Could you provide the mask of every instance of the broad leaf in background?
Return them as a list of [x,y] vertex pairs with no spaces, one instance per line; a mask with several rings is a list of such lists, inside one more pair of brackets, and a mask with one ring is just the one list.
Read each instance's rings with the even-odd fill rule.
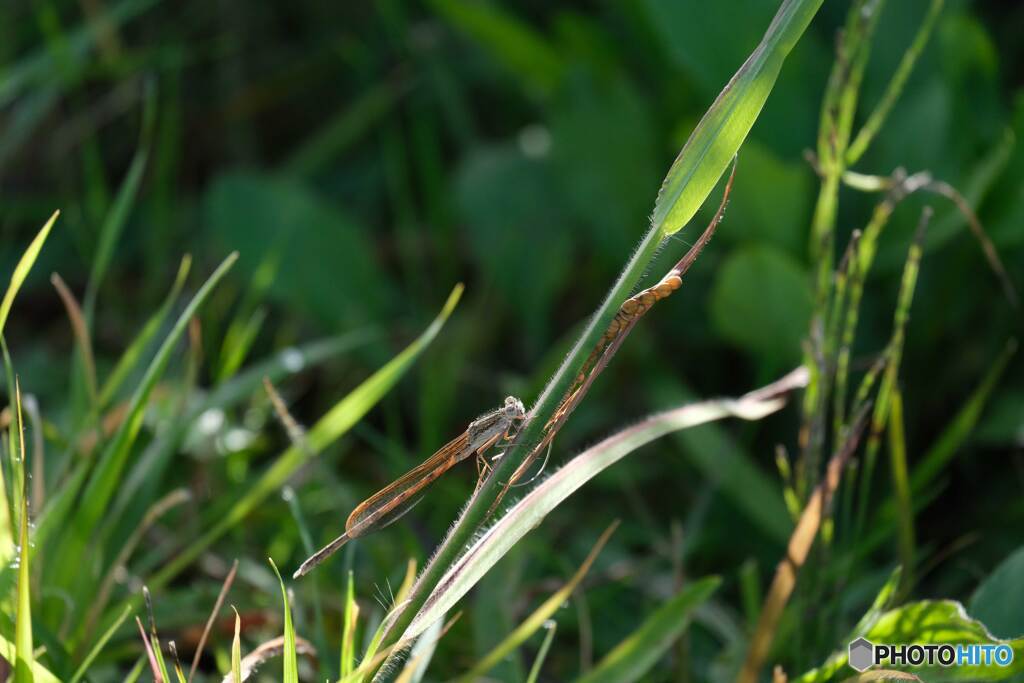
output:
[[208,190],[204,199],[203,216],[209,232],[215,235],[220,245],[230,245],[242,253],[240,267],[252,269],[262,263],[268,250],[276,249],[281,251],[277,275],[270,289],[272,295],[332,326],[350,327],[386,312],[391,301],[389,280],[380,276],[374,249],[365,230],[317,195],[296,181],[256,172],[235,172],[220,176]]
[[558,210],[550,165],[541,159],[530,158],[520,150],[509,146],[497,146],[482,149],[470,157],[460,170],[456,183],[457,200],[466,225],[464,236],[486,278],[503,300],[516,307],[528,340],[535,344],[540,343],[553,299],[572,272],[567,266],[571,233],[566,228],[567,216]]
[[1002,562],[979,586],[970,601],[970,613],[985,624],[993,635],[1002,638],[1019,638],[1024,636],[1024,560],[1024,547],[1021,547]]
[[711,299],[711,314],[714,323],[722,335],[744,349],[759,357],[773,368],[797,362],[801,353],[801,341],[810,319],[812,299],[808,276],[797,262],[780,251],[767,247],[751,247],[732,253],[718,271]]

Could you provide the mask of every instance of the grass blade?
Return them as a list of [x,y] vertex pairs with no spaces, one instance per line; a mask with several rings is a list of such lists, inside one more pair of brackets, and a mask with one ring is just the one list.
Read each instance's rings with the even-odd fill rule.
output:
[[[31,579],[29,561],[29,549],[30,545],[28,515],[28,501],[24,489],[24,479],[22,481],[20,520],[17,602],[15,633],[16,656],[14,670],[15,680],[32,683],[33,679],[32,671],[35,663],[33,644],[33,635],[31,609]],[[20,458],[23,463],[25,456],[24,435],[22,418],[20,385],[16,385],[17,424]]]
[[154,87],[145,87],[141,130],[139,143],[131,164],[120,186],[113,202],[101,227],[96,251],[93,257],[90,275],[83,300],[83,310],[87,321],[92,321],[95,311],[97,295],[113,256],[114,250],[136,199],[148,158],[150,137],[155,114],[156,100]]
[[205,625],[194,654],[189,673],[188,680],[190,683],[194,675],[207,640],[222,606],[225,598],[233,583],[238,567],[238,560],[235,559],[225,579],[219,592],[213,608]]
[[241,656],[240,633],[241,624],[240,617],[234,606],[231,607],[235,614],[234,631],[231,653],[231,670],[235,683],[241,683],[242,679],[241,672]]
[[691,135],[671,167],[659,192],[652,217],[652,227],[665,235],[670,235],[683,228],[695,214],[737,153],[773,88],[784,61],[822,4],[822,0],[784,0],[760,43],[715,100]]
[[269,557],[268,559],[279,582],[282,593],[284,616],[284,630],[283,637],[284,641],[283,660],[283,677],[284,683],[298,683],[296,637],[292,621],[287,589],[275,563]]
[[543,641],[539,649],[525,683],[537,683],[540,672],[549,650],[557,629],[557,623],[553,621],[549,621],[543,626],[547,632]]
[[9,285],[0,304],[0,334],[2,334],[10,311],[17,293],[31,270],[60,212],[55,211],[30,244],[24,253],[13,271]]
[[340,674],[343,679],[351,674],[354,668],[355,660],[355,637],[359,608],[354,596],[354,576],[351,569],[348,574],[343,621],[343,625],[340,660]]
[[721,583],[719,577],[707,577],[689,585],[659,608],[632,634],[621,642],[586,675],[578,679],[576,683],[629,683],[641,679],[657,662],[680,636],[688,625],[690,616],[694,610],[709,599]]
[[115,620],[100,637],[93,646],[71,678],[68,683],[77,683],[82,680],[93,662],[116,632],[131,614],[132,610],[130,606],[126,606]]
[[163,325],[173,306],[185,282],[191,266],[191,256],[186,254],[182,259],[170,292],[157,310],[147,321],[139,333],[120,358],[98,394],[100,410],[106,407],[112,400],[131,371],[134,370],[149,344]]
[[458,683],[470,683],[481,678],[500,662],[509,655],[546,623],[551,616],[567,601],[587,573],[600,552],[618,525],[617,520],[605,530],[576,572],[565,585],[553,594],[546,600],[504,639],[467,672],[457,679]]
[[902,91],[920,55],[927,43],[944,5],[944,0],[932,0],[926,15],[911,44],[904,54],[883,95],[847,149],[845,162],[846,166],[853,166],[867,149],[880,129]]

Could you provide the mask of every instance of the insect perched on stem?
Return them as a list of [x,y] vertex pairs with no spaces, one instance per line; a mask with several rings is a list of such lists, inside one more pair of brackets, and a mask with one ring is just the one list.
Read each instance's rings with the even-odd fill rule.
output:
[[484,414],[471,422],[464,432],[442,447],[425,461],[358,505],[347,519],[344,533],[307,559],[292,576],[297,578],[306,574],[350,540],[367,534],[391,524],[411,509],[419,500],[419,494],[429,485],[456,464],[474,454],[478,457],[478,468],[483,476],[490,467],[483,454],[494,447],[506,445],[515,437],[526,418],[526,412],[522,401],[509,395],[501,408]]

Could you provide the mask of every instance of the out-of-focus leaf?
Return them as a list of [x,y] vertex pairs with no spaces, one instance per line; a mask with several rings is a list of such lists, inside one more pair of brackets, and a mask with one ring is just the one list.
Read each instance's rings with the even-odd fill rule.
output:
[[1018,638],[1024,635],[1024,592],[1021,588],[1024,584],[1024,547],[1021,547],[1004,560],[979,586],[970,600],[970,611],[973,616],[985,624],[991,633],[1000,638]]
[[798,361],[801,351],[801,341],[807,329],[812,307],[812,297],[808,277],[797,262],[779,251],[766,247],[745,248],[732,254],[720,268],[716,278],[711,298],[711,313],[713,322],[723,336],[747,351],[773,363],[787,364]]
[[[613,260],[618,260],[635,242],[638,228],[643,226],[649,213],[653,190],[658,181],[657,155],[653,131],[654,122],[647,103],[634,86],[624,79],[607,79],[586,73],[571,78],[553,106],[551,118],[551,162],[560,192],[570,204],[582,223],[588,226],[588,233],[596,248]],[[568,234],[563,226],[558,234]]]
[[742,150],[742,157],[727,212],[728,227],[721,232],[723,239],[773,246],[797,258],[803,257],[806,241],[806,226],[810,217],[810,207],[813,178],[807,171],[806,165],[802,161],[782,159],[767,147],[754,140],[748,140]]
[[559,204],[549,166],[544,162],[528,158],[516,149],[507,146],[485,149],[473,155],[460,171],[457,183],[457,198],[466,222],[466,240],[473,249],[477,262],[486,274],[486,279],[501,295],[503,299],[517,308],[527,332],[537,337],[552,301],[572,271],[565,266],[569,261],[569,233],[566,229],[567,217],[557,209]]
[[545,39],[530,27],[502,9],[498,3],[466,2],[459,0],[430,0],[431,7],[447,22],[470,37],[497,62],[520,80],[527,90],[542,96],[552,92],[560,81],[564,66],[558,53]]
[[688,624],[693,611],[709,599],[721,582],[718,577],[708,577],[690,584],[656,610],[635,632],[621,642],[586,675],[578,679],[578,683],[629,683],[640,679],[652,668],[684,631]]
[[304,186],[292,180],[256,172],[234,172],[219,176],[205,195],[202,215],[208,229],[223,244],[233,245],[242,254],[241,267],[256,269],[269,249],[281,249],[279,269],[270,290],[271,295],[328,323],[350,327],[386,310],[390,297],[388,280],[380,277],[374,250],[365,230]]

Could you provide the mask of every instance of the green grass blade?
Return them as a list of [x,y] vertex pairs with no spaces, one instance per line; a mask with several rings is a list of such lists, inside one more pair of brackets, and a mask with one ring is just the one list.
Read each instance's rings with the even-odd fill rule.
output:
[[657,662],[680,636],[688,625],[692,612],[711,597],[720,584],[720,579],[716,577],[707,577],[689,585],[660,607],[632,634],[621,642],[586,675],[578,679],[578,683],[628,683],[641,679]]
[[164,323],[170,313],[185,282],[191,266],[191,256],[187,254],[182,258],[175,280],[169,293],[159,308],[147,321],[139,333],[122,355],[100,390],[99,403],[101,410],[107,406],[115,396],[128,375],[136,368],[145,351]]
[[545,624],[548,620],[570,597],[587,573],[618,524],[616,521],[604,532],[579,568],[566,584],[547,599],[503,640],[497,645],[467,672],[457,679],[458,683],[471,683],[482,678],[496,665],[510,655],[524,642]]
[[[22,494],[20,529],[16,625],[16,636],[15,680],[33,682],[34,655],[31,607],[31,580],[29,562],[29,554],[30,541],[28,527],[28,499]],[[22,449],[24,447],[22,435]]]
[[736,73],[703,117],[672,165],[659,192],[652,217],[652,226],[664,235],[670,235],[683,228],[696,213],[737,153],[770,94],[786,58],[822,4],[822,0],[784,0],[761,42]]
[[88,543],[103,516],[111,497],[119,485],[121,473],[141,427],[146,405],[152,391],[167,365],[174,350],[189,323],[205,300],[238,258],[236,253],[226,258],[199,290],[180,316],[148,367],[129,404],[125,418],[110,442],[99,458],[82,494],[80,506],[76,509],[74,519],[59,553],[55,569],[62,585],[69,585],[71,577],[81,576],[79,568]]
[[780,409],[786,401],[779,396],[779,388],[790,389],[806,382],[806,373],[798,370],[772,387],[766,394],[763,389],[736,399],[720,399],[687,405],[655,415],[606,439],[580,454],[532,490],[493,525],[450,567],[439,584],[442,588],[431,595],[400,639],[407,641],[418,636],[442,614],[447,612],[525,535],[540,524],[547,514],[595,476],[637,449],[666,434],[730,416],[755,421]]
[[5,324],[17,293],[31,270],[60,212],[55,211],[30,244],[24,253],[13,271],[9,285],[3,298],[0,302],[0,335],[4,330]]
[[557,622],[550,621],[543,626],[547,632],[535,658],[528,676],[525,683],[537,683],[540,672],[549,650],[557,629]]
[[899,556],[904,571],[901,586],[901,593],[905,595],[912,588],[914,581],[915,550],[914,513],[908,475],[906,447],[904,429],[902,393],[897,385],[892,394],[888,424],[890,459],[893,484],[897,506],[899,523],[898,528]]
[[83,309],[86,319],[92,323],[98,291],[109,267],[116,246],[136,199],[148,158],[150,137],[155,115],[156,101],[155,88],[146,86],[144,93],[142,124],[139,144],[132,161],[100,230],[99,239],[92,263],[89,279],[83,301]]
[[354,574],[350,569],[348,576],[343,616],[342,637],[340,652],[340,674],[343,679],[353,672],[355,664],[355,635],[359,608],[355,600],[354,587]]
[[870,145],[902,92],[907,80],[912,72],[917,60],[927,43],[944,5],[944,0],[932,0],[927,13],[918,31],[892,76],[884,94],[849,146],[846,153],[846,165],[851,166],[855,164]]
[[298,683],[296,637],[292,621],[287,589],[279,571],[272,559],[268,559],[279,582],[282,593],[284,617],[284,628],[283,677],[284,683]]
[[93,646],[71,678],[68,683],[77,683],[84,678],[90,667],[93,662],[116,632],[131,614],[132,610],[130,606],[126,606],[117,618],[100,637]]
[[393,387],[436,336],[453,310],[464,290],[461,284],[454,288],[440,313],[421,335],[400,353],[341,400],[308,431],[305,447],[293,445],[283,452],[255,483],[230,508],[225,514],[220,516],[207,531],[176,555],[150,582],[154,586],[164,585],[197,558],[206,548],[241,521],[258,505],[282,486],[295,471],[315,455],[346,433]]
[[998,383],[1010,360],[1016,352],[1018,342],[1012,338],[1006,345],[1002,352],[986,373],[978,387],[973,391],[967,401],[913,470],[911,477],[911,489],[914,494],[918,494],[931,485],[969,438],[983,411],[993,390]]

